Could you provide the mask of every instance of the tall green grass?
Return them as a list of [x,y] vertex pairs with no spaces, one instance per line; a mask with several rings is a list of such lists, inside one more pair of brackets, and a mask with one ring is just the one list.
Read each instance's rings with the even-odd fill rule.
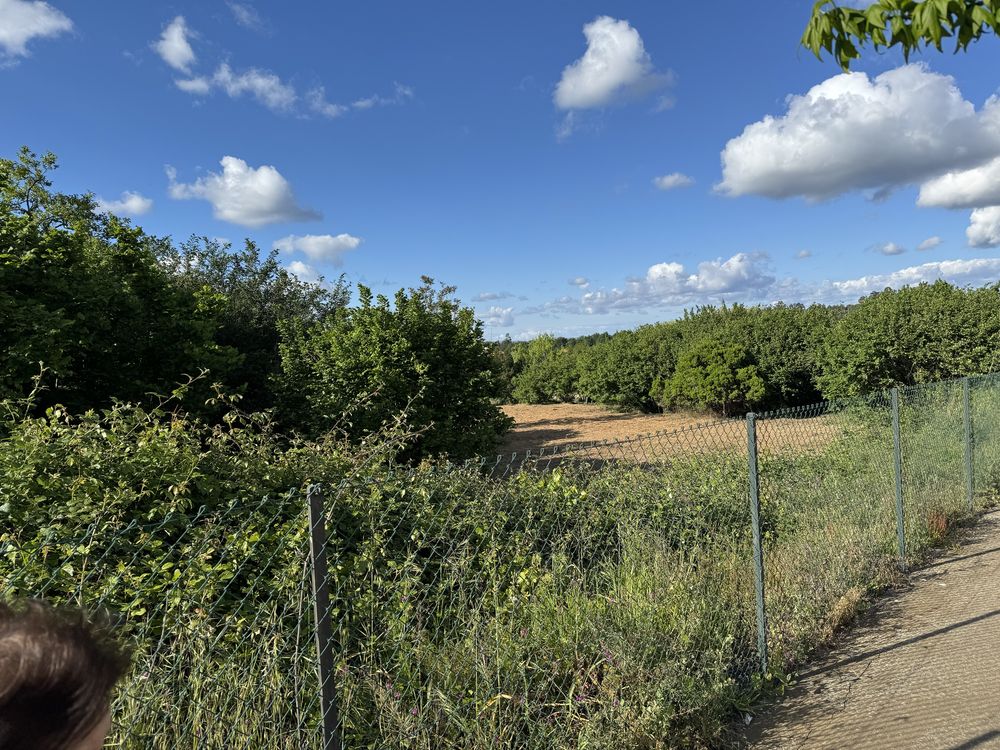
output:
[[[269,434],[265,423],[240,423],[210,430],[172,414],[125,408],[76,420],[54,412],[44,419],[6,421],[0,443],[0,548],[0,589],[4,596],[34,595],[113,610],[136,651],[135,665],[118,700],[112,746],[127,748],[321,748],[303,487],[315,481],[326,487],[336,686],[345,747],[450,748],[706,747],[726,744],[735,711],[749,708],[775,680],[785,677],[851,616],[866,594],[899,580],[891,426],[886,398],[795,413],[795,420],[761,420],[759,465],[770,675],[759,675],[747,455],[732,448],[746,438],[744,422],[723,422],[692,434],[688,448],[642,463],[567,459],[554,468],[533,467],[500,479],[474,468],[432,464],[402,469],[389,459],[406,434],[390,431],[357,450],[337,441],[290,445]],[[909,563],[916,564],[970,514],[965,496],[961,387],[950,384],[903,393],[904,505]],[[981,379],[973,390],[977,507],[988,504],[1000,481],[1000,387]]]

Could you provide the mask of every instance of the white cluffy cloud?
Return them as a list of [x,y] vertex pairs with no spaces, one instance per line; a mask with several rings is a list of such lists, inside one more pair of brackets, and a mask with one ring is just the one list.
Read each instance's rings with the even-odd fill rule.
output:
[[757,300],[771,288],[776,279],[768,273],[768,256],[763,253],[738,253],[726,260],[718,259],[700,263],[694,273],[688,272],[682,264],[675,262],[665,262],[650,266],[644,277],[627,279],[623,287],[587,291],[578,298],[564,297],[532,312],[570,312],[588,314],[604,313],[617,310],[632,310],[666,306],[678,307],[690,304],[726,300]]
[[940,245],[943,241],[940,236],[931,236],[918,244],[916,249],[919,251],[928,251]]
[[949,172],[922,185],[918,198],[918,205],[928,207],[961,208],[973,208],[970,217],[970,223],[966,230],[968,244],[973,247],[995,247],[1000,245],[1000,156],[981,166],[970,169]]
[[40,0],[0,0],[0,49],[5,57],[23,57],[28,55],[27,45],[32,39],[53,37],[72,30],[73,22],[59,10]]
[[886,242],[874,246],[873,249],[883,255],[890,256],[899,255],[905,253],[905,248],[894,242]]
[[804,95],[788,97],[786,114],[767,118],[747,126],[741,135],[729,141],[722,153],[722,179],[716,189],[733,196],[753,194],[776,198],[800,196],[817,201],[856,189],[872,189],[884,192],[895,187],[932,180],[949,171],[977,167],[1000,154],[1000,99],[990,98],[979,112],[970,101],[965,100],[951,77],[930,72],[924,64],[911,64],[881,74],[871,80],[865,73],[839,74],[813,87]]
[[483,322],[487,325],[501,327],[512,327],[514,323],[513,307],[509,307],[491,306],[482,317]]
[[147,213],[153,208],[153,201],[137,192],[131,191],[124,191],[119,200],[106,200],[98,196],[96,199],[99,210],[122,216],[139,216]]
[[287,111],[294,105],[297,95],[293,86],[284,82],[280,77],[271,72],[255,68],[251,68],[241,72],[236,72],[226,63],[221,63],[211,77],[199,76],[188,79],[176,80],[176,85],[185,92],[200,95],[205,95],[216,89],[224,91],[230,98],[238,98],[243,95],[248,94],[273,111]]
[[197,59],[189,40],[189,36],[193,36],[183,16],[177,16],[165,27],[159,40],[153,43],[153,48],[166,63],[175,69],[184,73],[189,73],[192,65]]
[[972,210],[970,217],[970,223],[966,230],[967,241],[970,246],[979,248],[994,247],[1000,245],[1000,206],[990,206]]
[[347,252],[355,249],[362,243],[362,239],[351,235],[343,233],[335,236],[330,234],[318,235],[290,235],[274,241],[273,248],[288,253],[299,251],[312,260],[329,262],[338,267],[342,265],[343,261],[342,256]]
[[320,275],[317,269],[299,260],[295,260],[288,264],[287,270],[294,275],[301,281],[308,283],[314,283],[319,280]]
[[863,296],[889,288],[898,288],[943,280],[959,286],[979,286],[1000,281],[1000,258],[978,259],[960,259],[926,263],[883,274],[876,274],[841,280],[828,280],[807,283],[792,277],[777,279],[767,272],[768,259],[764,253],[740,253],[724,261],[720,259],[699,264],[696,273],[689,273],[680,263],[666,262],[652,265],[642,277],[628,279],[623,287],[589,291],[577,297],[565,296],[536,307],[523,309],[521,313],[549,315],[562,313],[592,315],[661,308],[676,309],[696,304],[718,304],[721,300],[772,304],[777,302],[796,303],[851,303]]
[[797,252],[794,257],[795,259],[800,260],[806,259],[812,257],[812,252],[806,249],[804,249]]
[[691,185],[695,182],[692,178],[679,172],[675,172],[670,174],[665,175],[654,178],[653,183],[658,189],[665,191],[673,189],[686,187]]
[[231,156],[225,156],[221,159],[222,173],[211,172],[192,183],[177,183],[176,170],[170,166],[166,168],[169,184],[169,196],[175,199],[200,199],[208,201],[213,206],[213,215],[221,220],[249,227],[257,227],[273,223],[321,219],[320,213],[299,206],[289,183],[274,166],[264,165],[257,168],[250,167],[244,160]]
[[583,56],[565,68],[554,93],[554,101],[557,107],[564,110],[585,109],[602,107],[627,98],[641,96],[669,84],[672,78],[671,74],[657,73],[638,32],[626,21],[602,16],[582,27],[588,46]]
[[926,263],[921,265],[904,268],[891,273],[865,276],[849,280],[824,282],[818,292],[810,292],[816,297],[832,301],[855,301],[862,296],[889,288],[898,288],[942,280],[961,286],[969,285],[976,286],[994,282],[1000,279],[1000,257],[990,259],[965,259]]

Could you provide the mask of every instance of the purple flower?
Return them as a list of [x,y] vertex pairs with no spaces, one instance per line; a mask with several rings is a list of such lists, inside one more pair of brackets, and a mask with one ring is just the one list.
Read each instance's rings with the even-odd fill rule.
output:
[[417,707],[412,707],[409,713],[413,716],[418,716],[419,712]]

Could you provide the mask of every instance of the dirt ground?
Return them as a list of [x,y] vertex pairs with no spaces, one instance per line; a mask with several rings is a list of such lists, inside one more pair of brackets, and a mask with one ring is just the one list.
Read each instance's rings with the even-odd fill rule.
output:
[[[502,454],[533,452],[563,446],[609,441],[627,441],[653,435],[648,444],[625,450],[649,456],[649,446],[657,454],[678,451],[746,450],[747,442],[746,425],[743,419],[722,420],[715,416],[691,413],[644,414],[640,413],[621,413],[599,405],[575,404],[524,405],[503,405],[504,411],[515,420],[515,425],[506,437],[501,450]],[[758,447],[763,452],[816,448],[827,444],[837,428],[824,417],[810,419],[780,419],[758,422]]]
[[662,431],[672,431],[717,421],[714,417],[691,414],[649,414],[616,412],[600,405],[562,403],[543,405],[515,404],[502,406],[503,410],[515,420],[515,426],[507,435],[503,445],[504,452],[515,452],[533,451],[558,445],[610,440],[620,440]]
[[829,652],[812,663],[780,701],[752,723],[745,738],[747,746],[761,749],[852,750],[972,750],[1000,747],[1000,694],[997,690],[997,675],[1000,671],[1000,533],[1000,511],[986,514],[957,548],[911,575],[910,585],[877,601],[871,611],[853,628],[845,632]]

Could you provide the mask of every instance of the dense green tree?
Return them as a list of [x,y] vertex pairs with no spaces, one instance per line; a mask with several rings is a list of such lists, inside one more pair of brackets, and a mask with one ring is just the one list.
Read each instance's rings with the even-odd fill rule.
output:
[[713,410],[727,416],[751,407],[765,396],[765,384],[748,349],[737,341],[720,336],[707,337],[681,354],[676,369],[670,379],[662,383],[661,401],[666,406],[675,407],[679,406]]
[[824,345],[818,382],[825,398],[846,397],[895,386],[915,384],[992,371],[1000,366],[1000,284],[968,291],[939,281],[899,290],[887,289],[864,298],[837,323]]
[[250,412],[274,406],[273,380],[281,371],[280,341],[282,324],[292,321],[300,321],[307,325],[321,322],[350,303],[350,290],[341,276],[334,285],[303,282],[279,263],[277,250],[264,254],[249,238],[240,251],[233,251],[230,245],[205,237],[193,237],[176,249],[171,243],[163,243],[160,252],[161,263],[168,269],[178,286],[194,295],[209,295],[216,299],[214,340],[218,346],[239,351],[239,361],[225,373],[224,384],[229,392],[243,394],[241,407]]
[[955,51],[963,50],[989,32],[1000,33],[1000,0],[879,0],[862,9],[839,4],[836,0],[819,0],[815,4],[801,42],[820,58],[823,50],[832,55],[844,70],[848,70],[851,62],[860,56],[859,48],[871,43],[876,51],[899,46],[906,60],[913,51],[930,46],[942,52],[944,39],[954,38]]
[[60,402],[75,410],[105,406],[113,399],[142,400],[151,392],[170,392],[176,383],[206,367],[222,374],[235,364],[239,353],[214,341],[216,300],[210,295],[179,290],[157,259],[158,241],[122,219],[98,213],[92,197],[52,193],[49,173],[57,167],[54,155],[38,156],[24,147],[16,160],[0,160],[0,310],[5,324],[0,332],[0,387],[6,397],[20,397],[32,387],[32,376],[47,367],[46,391],[39,404]]
[[667,324],[643,326],[634,331],[623,331],[584,350],[578,358],[578,386],[581,394],[589,400],[616,406],[620,408],[656,411],[659,407],[651,392],[657,377],[668,376],[673,371],[680,337],[677,327]]
[[369,289],[359,285],[359,306],[337,311],[312,326],[298,319],[285,324],[286,339],[281,345],[283,372],[281,379],[282,417],[310,433],[317,434],[336,427],[356,439],[376,431],[405,411],[408,426],[421,431],[407,457],[446,454],[456,460],[491,451],[511,422],[493,402],[501,390],[498,366],[483,338],[482,323],[453,297],[453,287],[436,287],[432,279],[424,277],[422,286],[397,292],[392,302],[385,296],[374,297]]
[[576,362],[578,354],[587,347],[582,343],[560,343],[551,335],[543,335],[534,339],[525,346],[514,351],[520,370],[514,381],[514,389],[513,394],[517,401],[524,403],[546,403],[572,401],[576,392],[577,371]]

